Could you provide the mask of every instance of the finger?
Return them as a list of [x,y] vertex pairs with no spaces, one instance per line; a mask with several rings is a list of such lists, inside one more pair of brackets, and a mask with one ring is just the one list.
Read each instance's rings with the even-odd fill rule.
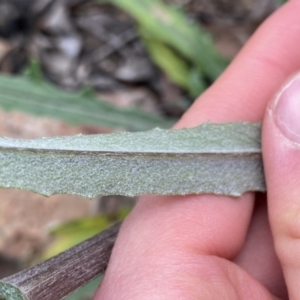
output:
[[299,21],[300,1],[296,0],[289,2],[270,17],[257,31],[218,80],[199,98],[178,123],[176,127],[192,127],[197,125],[206,121],[217,122],[227,122],[239,120],[255,122],[262,121],[267,102],[271,99],[285,80],[299,69],[300,64],[298,40],[299,40],[300,25]]
[[[299,32],[299,26],[296,20],[299,10],[299,1],[291,2],[272,16],[270,20],[262,26],[237,57],[234,62],[212,88],[207,91],[194,105],[192,110],[188,111],[177,127],[197,125],[197,120],[219,122],[231,121],[233,114],[237,120],[261,121],[267,103],[277,91],[279,86],[293,73],[299,69],[299,57],[296,43]],[[269,234],[267,213],[256,209],[250,230],[247,235],[246,244],[240,252],[236,262],[271,290],[275,295],[285,295],[285,286],[276,255],[274,254],[272,238]],[[257,257],[264,261],[263,268],[261,263],[257,268]],[[254,241],[260,241],[259,246],[252,247]],[[239,84],[243,82],[248,84]]]
[[[207,267],[201,259],[201,255],[209,254],[229,258],[234,257],[241,247],[245,238],[251,214],[253,202],[253,195],[247,194],[240,200],[224,197],[208,196],[168,197],[149,197],[142,199],[125,223],[115,247],[102,287],[98,295],[108,299],[127,299],[126,295],[130,295],[132,300],[150,297],[147,292],[155,290],[163,298],[164,293],[169,294],[171,289],[172,293],[178,292],[178,281],[181,292],[194,294],[193,285],[202,276],[210,278]],[[300,65],[300,59],[294,48],[300,32],[300,27],[290,25],[297,23],[299,10],[299,4],[291,2],[280,11],[275,14],[257,33],[250,43],[241,53],[230,68],[222,76],[218,82],[203,95],[187,113],[178,125],[182,127],[193,126],[208,120],[218,122],[241,120],[258,120],[262,115],[267,101],[281,82]],[[290,52],[287,56],[286,47]],[[279,36],[281,43],[277,43]],[[197,287],[198,294],[201,288]],[[117,281],[118,287],[114,286]]]
[[258,194],[255,205],[254,211],[251,222],[250,227],[248,231],[246,240],[242,248],[237,257],[232,261],[245,270],[255,278],[269,290],[273,295],[277,295],[280,299],[288,299],[287,290],[280,263],[274,249],[273,239],[269,223],[266,198],[264,194]]
[[265,117],[263,133],[263,153],[268,193],[268,201],[271,226],[274,237],[276,251],[282,265],[289,293],[290,299],[300,299],[299,283],[300,269],[300,162],[300,75],[298,74],[284,88],[270,105]]

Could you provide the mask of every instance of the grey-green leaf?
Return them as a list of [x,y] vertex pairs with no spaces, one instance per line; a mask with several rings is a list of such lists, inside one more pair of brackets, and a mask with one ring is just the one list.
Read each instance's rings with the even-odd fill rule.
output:
[[34,115],[51,117],[57,119],[62,120],[72,125],[89,124],[105,126],[111,128],[124,128],[135,131],[146,130],[159,126],[168,128],[176,121],[168,120],[158,116],[152,115],[137,108],[124,109],[116,107],[105,101],[97,99],[91,95],[80,93],[72,93],[61,90],[42,80],[34,81],[29,78],[19,76],[15,77],[0,75],[0,107],[5,110],[9,111],[14,110],[23,111]]
[[178,195],[208,193],[238,196],[247,191],[265,191],[265,186],[261,156],[260,133],[260,124],[238,123],[216,124],[206,123],[195,128],[176,130],[167,130],[157,129],[146,132],[99,135],[47,138],[32,140],[15,140],[8,138],[0,138],[0,186],[6,188],[16,188],[30,190],[48,196],[55,194],[75,194],[90,198],[100,195],[123,195],[132,196],[146,194]]

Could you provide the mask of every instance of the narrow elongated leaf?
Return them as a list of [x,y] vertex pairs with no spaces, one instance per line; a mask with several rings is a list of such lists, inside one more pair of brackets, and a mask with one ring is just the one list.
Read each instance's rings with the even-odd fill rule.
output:
[[145,43],[150,54],[153,59],[166,73],[171,80],[175,83],[181,86],[186,89],[190,88],[189,87],[189,68],[188,64],[184,60],[168,47],[164,43],[157,41],[149,39],[144,39],[144,43]]
[[14,110],[23,111],[34,115],[51,117],[57,119],[62,120],[72,125],[89,124],[100,125],[112,128],[124,128],[135,131],[150,129],[159,126],[169,128],[174,122],[174,120],[167,120],[157,116],[152,115],[136,108],[128,109],[122,109],[114,106],[107,102],[97,99],[91,95],[84,95],[84,93],[71,93],[60,90],[42,80],[36,82],[25,77],[13,77],[0,75],[0,107],[5,110],[9,111]]
[[170,6],[168,6],[159,0],[130,0],[97,0],[100,2],[106,2],[115,4],[133,16],[138,23],[142,28],[143,32],[148,32],[151,38],[162,42],[170,46],[185,57],[202,72],[212,80],[216,79],[226,66],[226,62],[217,52],[212,40],[211,36],[197,25],[186,18],[182,12]]
[[189,194],[210,193],[238,196],[247,191],[265,191],[265,185],[261,158],[260,135],[260,124],[238,123],[216,124],[206,123],[196,128],[176,130],[168,130],[156,129],[148,132],[128,133],[121,133],[109,135],[99,135],[47,138],[32,140],[15,140],[7,138],[0,138],[0,186],[6,188],[17,188],[29,190],[48,196],[54,194],[75,194],[90,198],[100,195],[123,195],[132,196],[144,194],[181,195]]

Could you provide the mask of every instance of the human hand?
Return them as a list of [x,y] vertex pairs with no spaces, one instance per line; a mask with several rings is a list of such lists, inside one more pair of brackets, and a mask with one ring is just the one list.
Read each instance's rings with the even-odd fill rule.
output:
[[[272,15],[259,29],[230,66],[212,87],[201,96],[179,122],[176,127],[192,127],[207,121],[216,122],[245,121],[256,122],[264,120],[263,133],[263,155],[268,192],[268,203],[263,195],[248,193],[237,199],[223,196],[205,195],[173,196],[168,197],[156,196],[143,196],[122,226],[112,254],[108,268],[101,286],[94,299],[117,300],[128,300],[231,299],[288,299],[287,288],[289,293],[289,299],[300,299],[300,187],[298,187],[300,180],[300,78],[291,84],[273,100],[276,93],[285,81],[294,73],[300,69],[300,55],[298,42],[300,37],[300,0],[290,0],[286,5]],[[267,103],[271,100],[267,110]]]

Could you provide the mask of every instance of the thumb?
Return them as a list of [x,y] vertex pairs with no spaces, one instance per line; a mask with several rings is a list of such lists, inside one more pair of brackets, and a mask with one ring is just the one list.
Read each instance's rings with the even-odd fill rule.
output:
[[300,74],[298,74],[287,83],[270,104],[265,116],[263,127],[263,156],[268,196],[269,217],[275,244],[275,249],[282,266],[286,283],[287,285],[290,299],[300,299],[299,279],[300,277]]

